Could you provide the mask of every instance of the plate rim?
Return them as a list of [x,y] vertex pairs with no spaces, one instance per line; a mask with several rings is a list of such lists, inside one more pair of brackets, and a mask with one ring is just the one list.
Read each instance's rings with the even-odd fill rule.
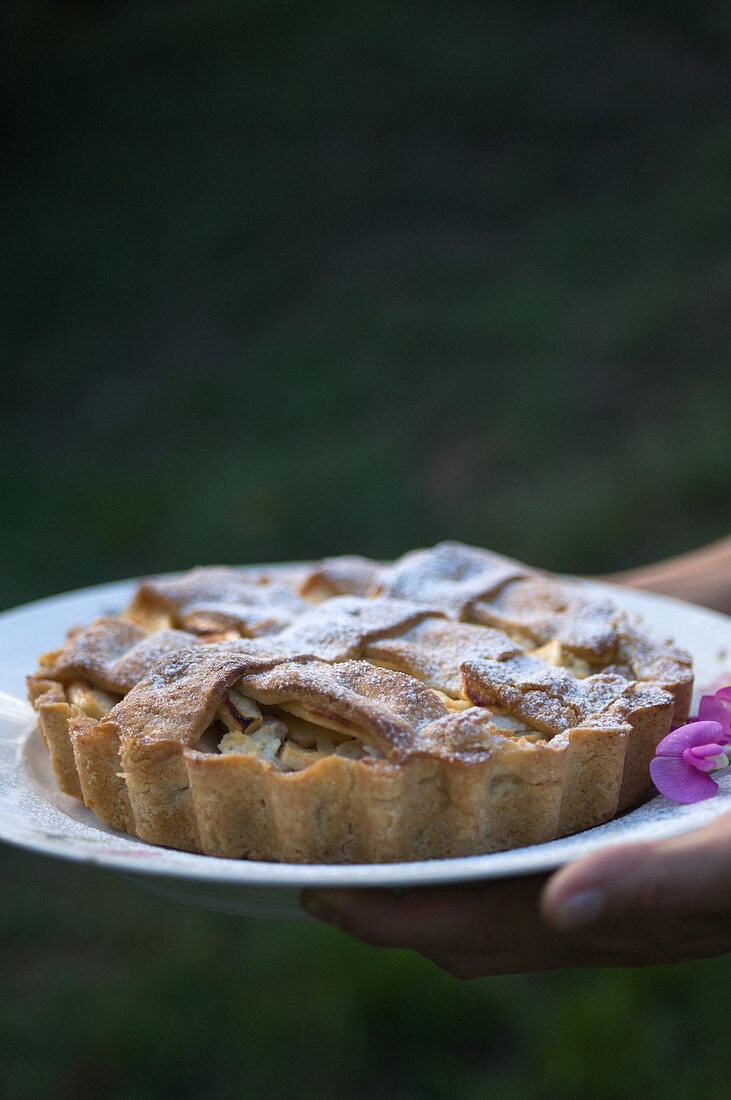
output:
[[[222,886],[270,889],[300,889],[313,886],[360,886],[387,887],[432,886],[491,880],[546,872],[605,847],[679,835],[702,826],[731,808],[731,778],[722,785],[721,796],[692,807],[680,807],[659,795],[624,816],[583,832],[537,845],[469,857],[382,864],[296,864],[226,859],[162,848],[101,825],[95,826],[91,810],[89,826],[101,835],[94,841],[48,833],[26,818],[27,834],[9,824],[4,808],[0,808],[0,840],[35,853],[150,878],[177,879],[201,886]],[[592,578],[572,577],[589,587],[612,595],[621,608],[623,595],[646,609],[658,608],[719,626],[731,642],[731,619],[722,613],[657,593],[634,589]],[[138,577],[102,583],[41,598],[0,613],[0,653],[15,619],[30,617],[48,608],[60,608],[96,598],[100,600],[132,590]],[[22,761],[36,728],[32,708],[21,702],[26,708],[26,727],[0,739],[0,765],[7,772],[10,761],[22,777],[19,802],[42,798]],[[653,806],[666,814],[632,830],[620,825]],[[284,568],[306,563],[285,562],[251,566],[255,568]],[[47,801],[47,805],[64,814],[63,808]]]

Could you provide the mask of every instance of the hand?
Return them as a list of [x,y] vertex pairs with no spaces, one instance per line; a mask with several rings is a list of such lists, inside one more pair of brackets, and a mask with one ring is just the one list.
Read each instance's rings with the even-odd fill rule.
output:
[[[450,973],[461,978],[577,966],[634,966],[686,961],[731,952],[731,812],[706,827],[678,838],[654,843],[622,844],[571,864],[554,874],[484,883],[476,886],[415,889],[399,895],[377,889],[306,891],[302,900],[305,908],[320,919],[331,921],[356,937],[374,945],[413,948]],[[731,612],[731,537],[683,556],[606,579],[675,596]]]
[[575,966],[635,966],[679,962],[731,952],[731,812],[707,826],[675,839],[652,843],[626,844],[597,853],[561,869],[551,877],[538,876],[484,883],[477,886],[415,889],[399,895],[380,889],[305,891],[302,905],[315,916],[334,923],[361,940],[374,945],[413,948],[455,977],[464,978]]
[[731,536],[674,558],[644,566],[603,578],[618,584],[657,592],[731,614]]

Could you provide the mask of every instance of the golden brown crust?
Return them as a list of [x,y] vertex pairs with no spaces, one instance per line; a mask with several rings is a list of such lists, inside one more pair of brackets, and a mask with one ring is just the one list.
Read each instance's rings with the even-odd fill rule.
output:
[[376,595],[380,587],[379,577],[380,569],[376,563],[360,556],[351,555],[326,559],[313,568],[308,570],[301,584],[300,590],[302,595],[312,602],[317,602],[334,596],[347,594],[365,597]]
[[233,627],[237,628],[243,636],[251,637],[280,630],[294,620],[307,607],[304,601],[290,586],[250,570],[221,566],[195,569],[178,577],[152,579],[141,583],[129,611],[132,618],[145,620],[152,615],[167,616],[170,625],[183,628],[197,634]]
[[650,788],[649,761],[671,721],[687,716],[693,679],[689,656],[670,644],[656,644],[604,599],[586,589],[492,554],[450,542],[383,567],[366,559],[335,559],[293,571],[286,583],[252,571],[217,568],[142,584],[129,610],[73,632],[63,647],[45,655],[28,688],[60,788],[85,802],[104,822],[153,843],[225,857],[304,862],[390,861],[468,855],[549,840],[605,821],[643,798]]
[[83,801],[103,821],[121,830],[133,833],[137,832],[134,814],[131,805],[129,791],[122,769],[118,731],[114,724],[96,720],[84,714],[74,716],[69,725],[69,733]]
[[83,798],[69,734],[70,721],[80,712],[68,702],[65,690],[61,683],[38,676],[28,679],[29,697],[38,714],[38,725],[41,736],[48,750],[54,775],[61,791],[79,799]]

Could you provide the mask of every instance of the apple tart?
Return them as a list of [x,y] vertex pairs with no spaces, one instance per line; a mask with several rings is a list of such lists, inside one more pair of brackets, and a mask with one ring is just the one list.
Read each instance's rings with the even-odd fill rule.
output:
[[687,716],[692,686],[691,657],[669,642],[659,642],[589,586],[558,578],[490,552],[452,542],[384,564],[349,555],[300,566],[259,569],[214,567],[143,581],[126,610],[71,631],[64,644],[41,657],[39,670],[29,678],[29,691],[60,790],[83,801],[105,823],[157,845],[224,857],[297,862],[382,862],[472,855],[545,841],[601,823],[642,800],[650,789],[649,764],[658,741]]

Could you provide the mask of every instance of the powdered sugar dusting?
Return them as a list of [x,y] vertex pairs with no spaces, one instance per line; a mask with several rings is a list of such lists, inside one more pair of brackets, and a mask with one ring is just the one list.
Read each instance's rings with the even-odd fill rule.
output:
[[247,635],[278,632],[306,609],[307,604],[289,585],[263,577],[255,578],[246,570],[217,566],[213,567],[200,567],[180,577],[148,580],[141,584],[138,598],[172,613],[176,624],[198,632],[218,629],[224,626],[234,626]]
[[258,640],[256,651],[280,653],[284,656],[314,656],[326,661],[339,661],[359,656],[370,639],[401,629],[405,629],[412,623],[425,617],[429,613],[423,608],[405,601],[380,598],[365,599],[353,596],[342,596],[333,598],[306,611],[290,626],[279,633],[275,639]]
[[462,686],[460,670],[464,661],[480,657],[499,660],[521,652],[520,646],[502,632],[486,627],[433,617],[428,617],[394,636],[376,639],[366,647],[365,654],[369,659],[386,663],[421,679],[432,687],[456,698],[460,697]]
[[462,618],[472,602],[488,596],[497,591],[510,580],[528,575],[529,571],[525,566],[500,556],[452,542],[444,542],[430,550],[419,550],[408,553],[390,567],[385,568],[381,576],[381,590],[384,594],[424,604],[453,618]]
[[428,723],[450,712],[436,693],[412,677],[396,672],[375,668],[363,662],[345,661],[332,664],[316,661],[302,662],[282,662],[267,670],[243,676],[236,689],[263,705],[284,706],[295,703],[310,721],[322,720],[381,749],[388,757],[401,758],[414,746],[415,734]]
[[[430,550],[413,551],[386,568],[359,558],[329,559],[308,573],[297,569],[288,582],[227,567],[199,568],[182,577],[143,582],[134,606],[162,609],[187,629],[161,629],[150,633],[126,618],[105,618],[73,634],[62,649],[45,657],[41,673],[67,683],[81,676],[102,689],[129,694],[108,716],[125,736],[166,737],[193,745],[231,685],[263,706],[288,708],[308,721],[356,739],[389,758],[400,759],[429,745],[447,751],[452,730],[455,744],[493,744],[492,738],[519,738],[525,733],[552,737],[586,722],[620,723],[638,709],[667,706],[669,696],[652,682],[691,675],[683,653],[670,645],[653,643],[605,600],[586,595],[579,585],[546,576],[496,554],[446,542]],[[294,589],[316,583],[351,585],[380,595],[331,595],[313,606]],[[530,655],[530,648],[548,641],[581,658],[583,668],[559,667]],[[232,623],[248,637],[207,642],[199,633]],[[494,706],[503,709],[502,721],[491,721]],[[467,698],[475,705],[461,712]]]
[[[530,724],[547,731],[557,733],[583,724],[593,716],[601,713],[625,697],[628,684],[621,676],[600,674],[579,680],[574,679],[567,671],[548,666],[529,656],[519,656],[502,662],[482,660],[467,661],[462,668],[467,695],[481,704],[498,703]],[[671,698],[662,692],[662,699],[670,706]]]
[[518,634],[532,640],[536,646],[555,639],[578,656],[596,660],[605,658],[612,654],[616,646],[617,634],[612,619],[615,609],[611,601],[587,596],[579,586],[570,582],[551,578],[537,577],[510,583],[491,601],[478,601],[472,609],[472,617],[478,621],[488,623],[511,634]]
[[323,598],[346,594],[367,597],[377,594],[380,584],[381,567],[376,563],[366,558],[354,554],[339,557],[327,558],[320,562],[306,574],[300,590],[303,595],[308,596],[318,594]]

